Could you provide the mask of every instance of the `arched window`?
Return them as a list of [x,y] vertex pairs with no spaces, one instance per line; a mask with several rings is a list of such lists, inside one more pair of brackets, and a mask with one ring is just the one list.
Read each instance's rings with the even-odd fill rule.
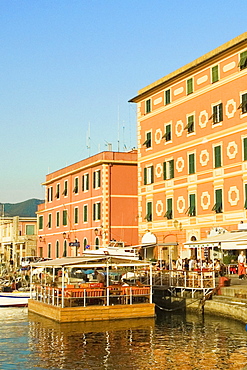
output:
[[68,241],[64,240],[63,251],[63,257],[67,257],[67,242]]
[[95,240],[95,249],[99,249],[99,237],[96,237]]
[[56,241],[56,258],[59,258],[59,241]]
[[87,238],[84,238],[83,243],[83,248],[85,251],[87,244],[88,246]]

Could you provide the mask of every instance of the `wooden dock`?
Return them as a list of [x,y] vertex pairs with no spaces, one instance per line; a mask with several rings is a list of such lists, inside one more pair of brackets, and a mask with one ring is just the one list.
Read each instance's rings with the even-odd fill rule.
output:
[[37,314],[51,319],[61,323],[66,322],[82,322],[93,321],[112,320],[127,319],[140,318],[155,317],[155,305],[152,303],[143,303],[123,305],[116,305],[106,306],[98,305],[83,307],[67,307],[55,306],[31,299],[28,302],[28,307],[29,311]]

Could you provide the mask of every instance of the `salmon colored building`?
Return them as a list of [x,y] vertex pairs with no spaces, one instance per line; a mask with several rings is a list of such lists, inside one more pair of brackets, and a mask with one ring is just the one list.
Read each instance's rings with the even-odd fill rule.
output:
[[183,257],[190,257],[195,251],[184,248],[183,242],[205,238],[214,229],[234,230],[241,221],[246,222],[247,196],[247,32],[232,40],[142,89],[138,93],[138,95],[129,101],[137,103],[138,137],[138,195],[139,235],[141,239],[149,231],[156,236],[157,243],[164,246],[162,258],[167,258],[167,246],[172,245],[174,258],[179,254]]
[[105,151],[47,175],[45,183],[46,193],[45,203],[39,205],[37,214],[38,220],[38,254],[42,257],[55,258],[65,256],[75,256],[81,254],[84,249],[94,249],[100,246],[107,246],[111,240],[122,241],[127,245],[137,244],[138,240],[137,202],[137,150],[127,152],[117,152]]

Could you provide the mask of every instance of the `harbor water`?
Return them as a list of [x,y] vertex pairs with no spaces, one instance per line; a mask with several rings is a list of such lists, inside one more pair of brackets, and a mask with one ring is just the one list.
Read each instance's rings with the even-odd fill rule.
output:
[[210,370],[217,369],[241,370],[247,368],[247,332],[244,323],[220,317],[207,315],[203,318],[199,313],[183,315],[169,315],[162,311],[158,314],[156,319],[144,319],[126,320],[110,322],[59,324],[36,315],[28,313],[27,308],[0,308],[0,370],[53,369],[90,370],[105,369],[109,370],[130,369],[144,370],[151,369],[174,369],[189,370],[206,369]]

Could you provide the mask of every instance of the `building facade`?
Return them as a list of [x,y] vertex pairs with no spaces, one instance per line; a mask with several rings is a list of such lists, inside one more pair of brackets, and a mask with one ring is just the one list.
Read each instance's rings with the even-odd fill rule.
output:
[[21,266],[21,261],[23,257],[36,256],[37,236],[36,231],[37,221],[36,217],[21,217],[17,216],[13,217],[8,217],[2,216],[0,219],[0,252],[1,264],[2,268],[17,267]]
[[[137,103],[138,143],[138,195],[139,237],[143,237],[147,230],[156,236],[157,243],[164,246],[176,245],[173,249],[174,258],[179,254],[184,257],[190,257],[195,251],[183,248],[183,243],[190,240],[198,240],[207,236],[213,230],[221,229],[231,230],[236,229],[240,221],[246,221],[247,198],[247,32],[232,40],[139,91],[137,96],[129,101]],[[169,248],[162,247],[162,257],[166,259]]]
[[118,152],[106,151],[47,175],[45,183],[46,193],[45,203],[40,205],[37,212],[38,222],[38,253],[40,257],[56,258],[64,256],[74,256],[82,254],[84,249],[94,249],[100,246],[107,246],[111,240],[122,241],[127,245],[137,244],[138,238],[137,201],[137,150],[129,152]]

